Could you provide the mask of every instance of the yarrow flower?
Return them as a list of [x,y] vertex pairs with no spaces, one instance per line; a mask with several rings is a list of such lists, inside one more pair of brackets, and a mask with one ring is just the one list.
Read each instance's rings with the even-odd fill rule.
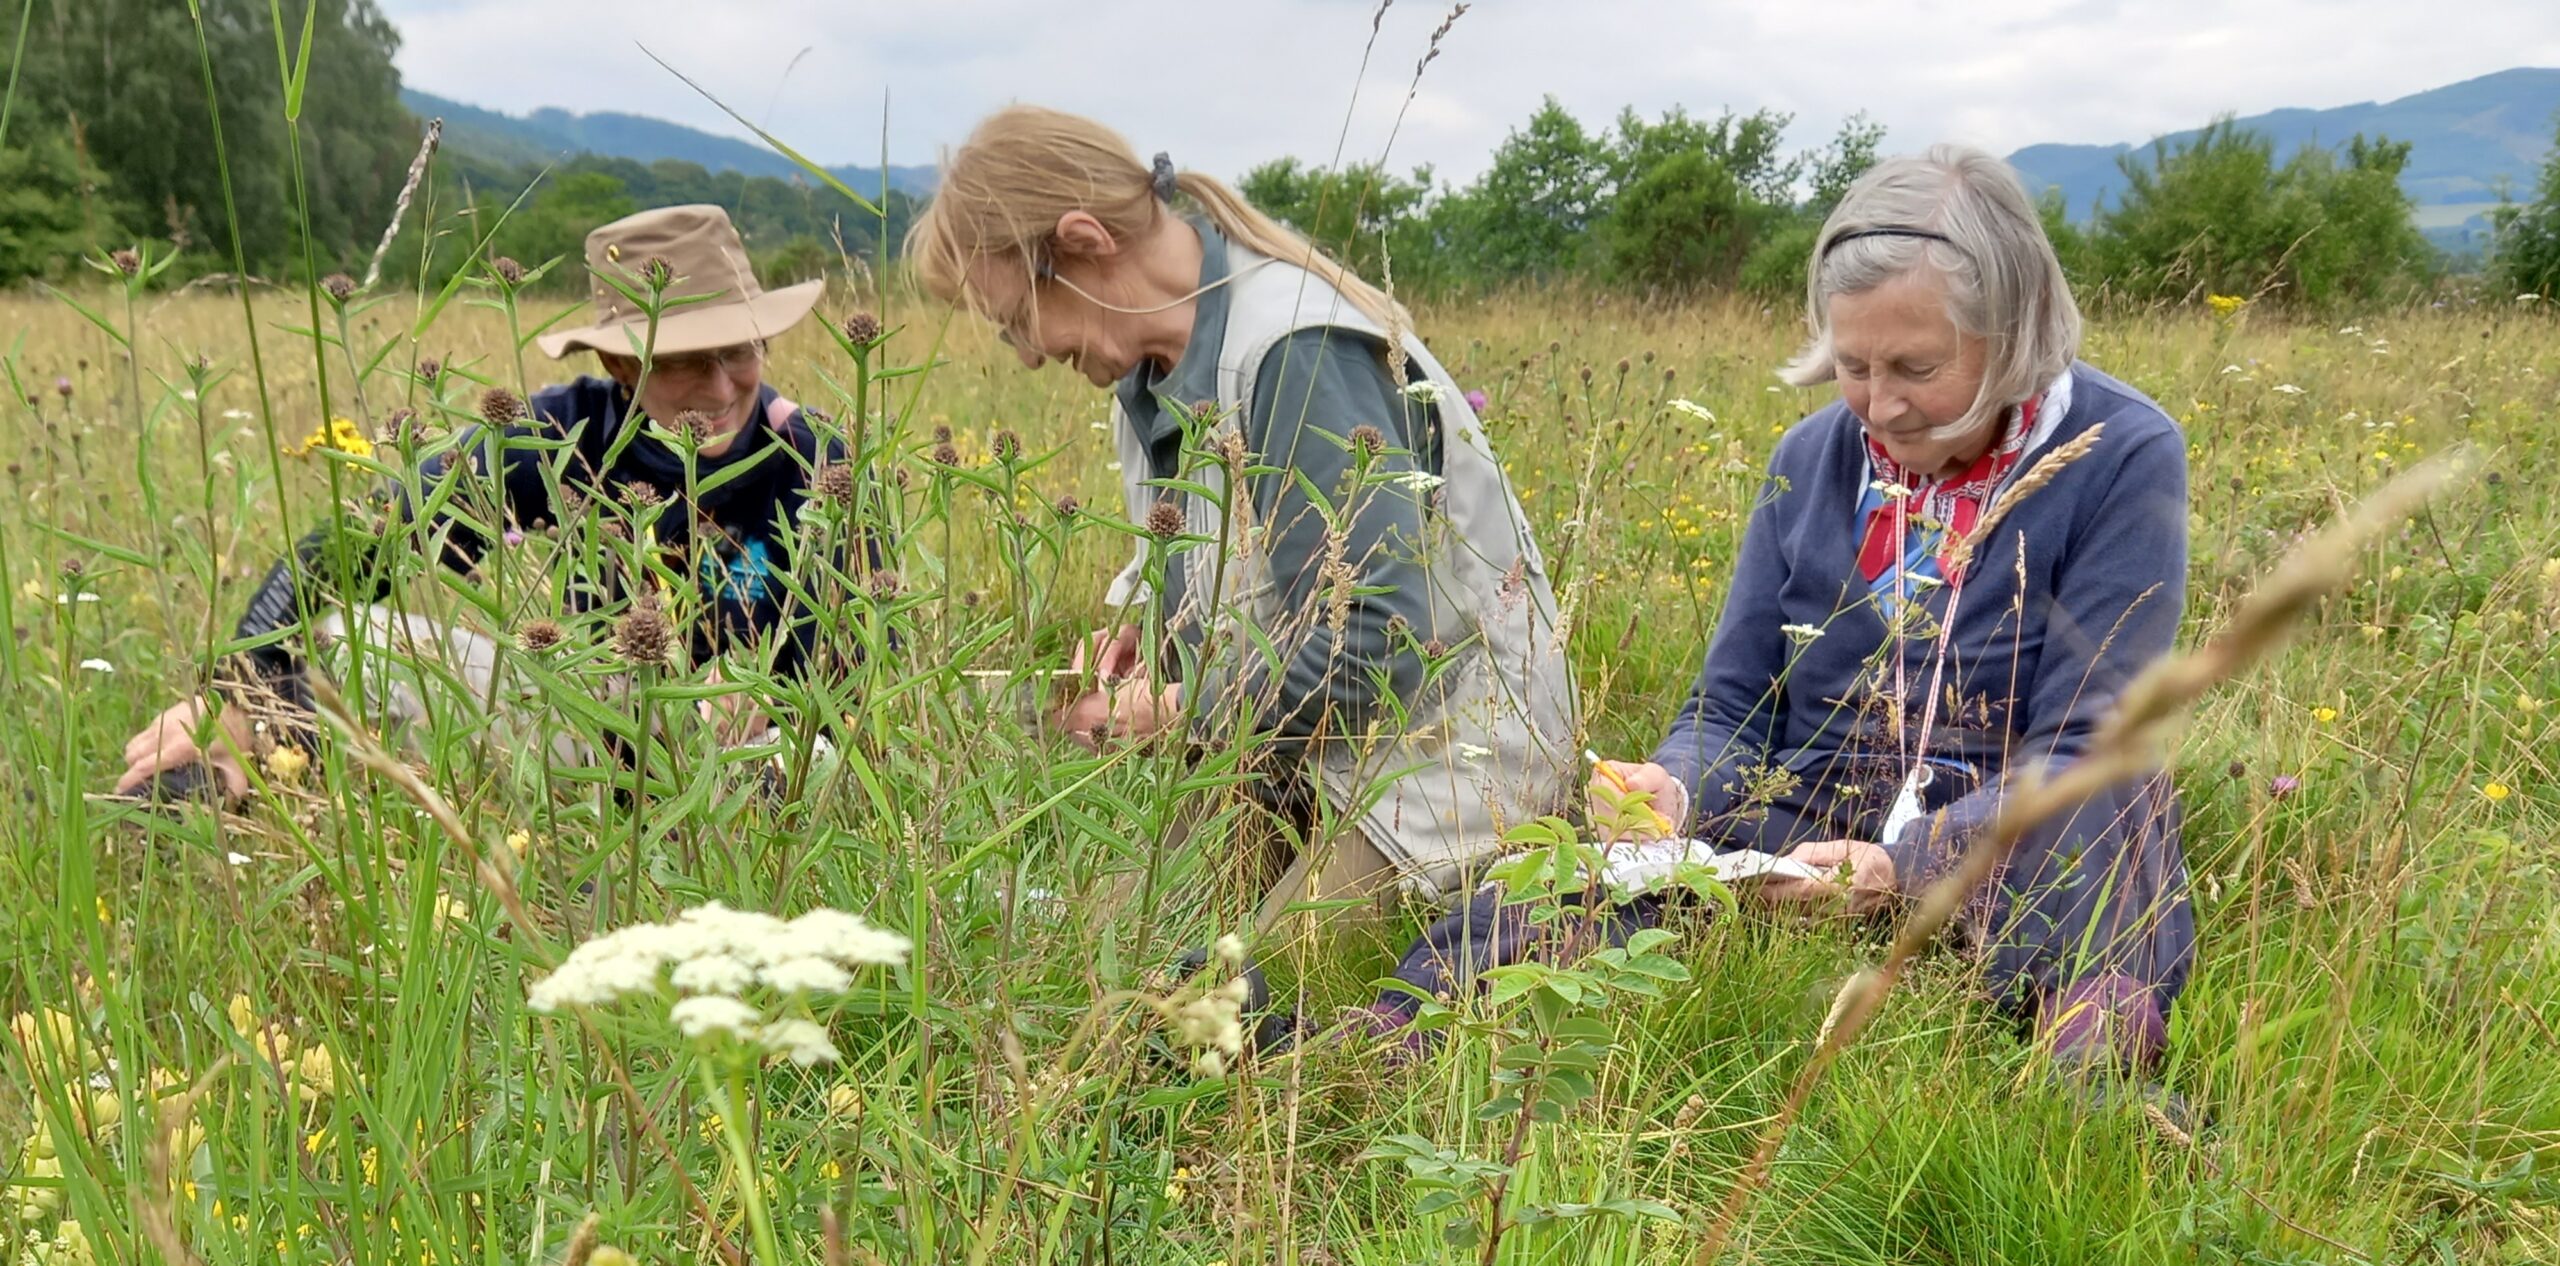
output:
[[1708,409],[1687,398],[1678,398],[1669,402],[1670,408],[1702,421],[1712,423],[1717,421],[1716,416]]
[[1403,394],[1409,399],[1418,403],[1429,405],[1438,403],[1445,398],[1445,391],[1439,384],[1428,379],[1408,383],[1403,389]]
[[1799,647],[1809,645],[1824,635],[1825,630],[1819,626],[1804,624],[1786,624],[1781,626],[1781,631],[1791,643]]
[[664,997],[670,989],[679,995],[668,1016],[688,1039],[724,1034],[807,1066],[837,1058],[823,1027],[805,1018],[773,1019],[747,996],[760,989],[780,998],[842,991],[853,984],[853,968],[904,964],[910,949],[908,938],[872,927],[856,916],[822,907],[787,921],[768,914],[732,910],[716,902],[683,911],[672,922],[635,924],[581,944],[557,970],[529,990],[529,1006],[542,1012],[603,1006],[636,995]]

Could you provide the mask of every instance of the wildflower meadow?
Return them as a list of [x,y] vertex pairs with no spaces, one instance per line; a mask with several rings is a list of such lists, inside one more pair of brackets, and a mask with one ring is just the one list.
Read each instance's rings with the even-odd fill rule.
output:
[[[245,296],[152,288],[147,255],[80,288],[0,299],[10,443],[0,527],[0,786],[16,809],[1,839],[0,1261],[31,1263],[1554,1262],[1751,1262],[2536,1262],[2560,1257],[2560,784],[2560,495],[2549,419],[2560,398],[2560,317],[2502,296],[2310,319],[2236,299],[2101,317],[2085,355],[2158,399],[2186,428],[2194,474],[2189,645],[2211,644],[2302,542],[2429,458],[2456,455],[2463,473],[2339,557],[2337,592],[2289,609],[2291,642],[2205,688],[2165,749],[2185,801],[2202,949],[2165,1070],[2194,1121],[2061,1086],[1942,956],[1920,955],[1845,1049],[1818,1042],[1886,942],[1865,923],[1702,911],[1590,961],[1546,967],[1434,1007],[1435,1043],[1408,1058],[1324,1037],[1258,1052],[1236,967],[1256,890],[1233,851],[1239,758],[1151,745],[1084,750],[1045,728],[1040,706],[1144,527],[1122,513],[1101,394],[1017,367],[987,333],[901,291],[839,285],[815,321],[772,349],[768,380],[825,415],[851,455],[806,530],[878,540],[881,556],[797,574],[845,670],[809,681],[685,659],[639,607],[578,610],[566,578],[610,555],[645,577],[686,573],[650,551],[650,507],[597,502],[572,522],[512,525],[466,584],[380,494],[550,372],[527,341],[571,304],[482,259],[446,291],[251,287]],[[1826,397],[1774,384],[1798,331],[1788,311],[1540,290],[1421,308],[1421,329],[1471,391],[1551,559],[1595,751],[1642,753],[1688,684],[1775,436]],[[261,733],[245,805],[166,812],[109,794],[127,735],[204,680],[256,578],[298,537],[335,516],[346,569],[380,568],[394,607],[491,634],[512,695],[387,726],[377,702],[404,685],[396,645],[335,683],[309,733]],[[1367,997],[1422,913],[1312,944],[1252,946],[1282,1004],[1315,1023]],[[748,691],[785,723],[765,742],[729,745],[695,705]]]

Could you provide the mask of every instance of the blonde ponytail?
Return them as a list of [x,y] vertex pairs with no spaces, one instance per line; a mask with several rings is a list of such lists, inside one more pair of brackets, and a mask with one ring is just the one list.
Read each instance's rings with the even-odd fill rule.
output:
[[[941,184],[907,236],[906,253],[920,283],[935,297],[990,315],[980,306],[969,273],[980,261],[1001,261],[1030,275],[1036,254],[1066,213],[1080,210],[1094,216],[1118,241],[1130,241],[1152,230],[1166,206],[1156,196],[1152,169],[1116,131],[1085,117],[1036,106],[1014,105],[988,116],[944,163]],[[1197,171],[1178,171],[1174,183],[1230,241],[1258,254],[1303,267],[1339,290],[1353,306],[1385,328],[1409,331],[1411,320],[1390,296],[1350,272],[1295,231],[1251,205],[1224,182]]]

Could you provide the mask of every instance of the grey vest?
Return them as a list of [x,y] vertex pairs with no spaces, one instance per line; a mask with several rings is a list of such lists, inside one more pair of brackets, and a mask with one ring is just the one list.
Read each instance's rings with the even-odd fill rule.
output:
[[[1561,811],[1579,784],[1578,711],[1549,577],[1521,508],[1458,383],[1409,331],[1400,338],[1406,357],[1437,391],[1442,482],[1425,494],[1425,563],[1432,587],[1428,626],[1412,633],[1447,656],[1417,698],[1386,707],[1368,732],[1327,731],[1311,748],[1309,774],[1337,825],[1356,825],[1401,869],[1404,888],[1428,900],[1445,900],[1465,891],[1473,864],[1499,854],[1503,832],[1536,816]],[[1249,662],[1271,653],[1295,654],[1326,612],[1283,610],[1249,494],[1229,487],[1233,474],[1216,460],[1195,465],[1183,477],[1215,491],[1216,498],[1146,485],[1150,469],[1143,443],[1114,406],[1128,511],[1135,522],[1168,496],[1184,507],[1188,531],[1222,543],[1200,546],[1184,565],[1192,578],[1174,622],[1204,629],[1203,653]],[[1217,372],[1219,417],[1205,438],[1211,452],[1240,448],[1257,375],[1271,350],[1295,331],[1326,326],[1387,340],[1388,332],[1313,273],[1230,244],[1230,309]],[[1109,590],[1114,606],[1146,601],[1147,546]],[[1215,717],[1234,701],[1200,700],[1194,706]],[[1247,461],[1285,464],[1285,455],[1256,455]],[[1363,665],[1341,664],[1332,671],[1367,674]],[[1287,567],[1318,567],[1320,560],[1291,560]]]

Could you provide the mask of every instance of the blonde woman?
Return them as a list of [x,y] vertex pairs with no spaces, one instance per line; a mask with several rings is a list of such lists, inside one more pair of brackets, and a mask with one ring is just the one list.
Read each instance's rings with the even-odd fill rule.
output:
[[[1206,175],[1138,154],[1107,126],[1059,111],[1016,105],[988,117],[947,161],[936,196],[909,236],[908,252],[927,290],[988,320],[1029,369],[1060,362],[1109,392],[1129,514],[1155,536],[1113,585],[1109,602],[1131,620],[1088,641],[1102,686],[1067,710],[1067,725],[1094,742],[1186,729],[1194,740],[1250,742],[1255,790],[1307,840],[1264,898],[1256,926],[1268,930],[1291,901],[1402,892],[1435,902],[1463,892],[1471,864],[1495,851],[1505,826],[1562,807],[1575,787],[1574,703],[1543,560],[1473,409],[1396,302]],[[1163,635],[1142,647],[1142,626]]]

